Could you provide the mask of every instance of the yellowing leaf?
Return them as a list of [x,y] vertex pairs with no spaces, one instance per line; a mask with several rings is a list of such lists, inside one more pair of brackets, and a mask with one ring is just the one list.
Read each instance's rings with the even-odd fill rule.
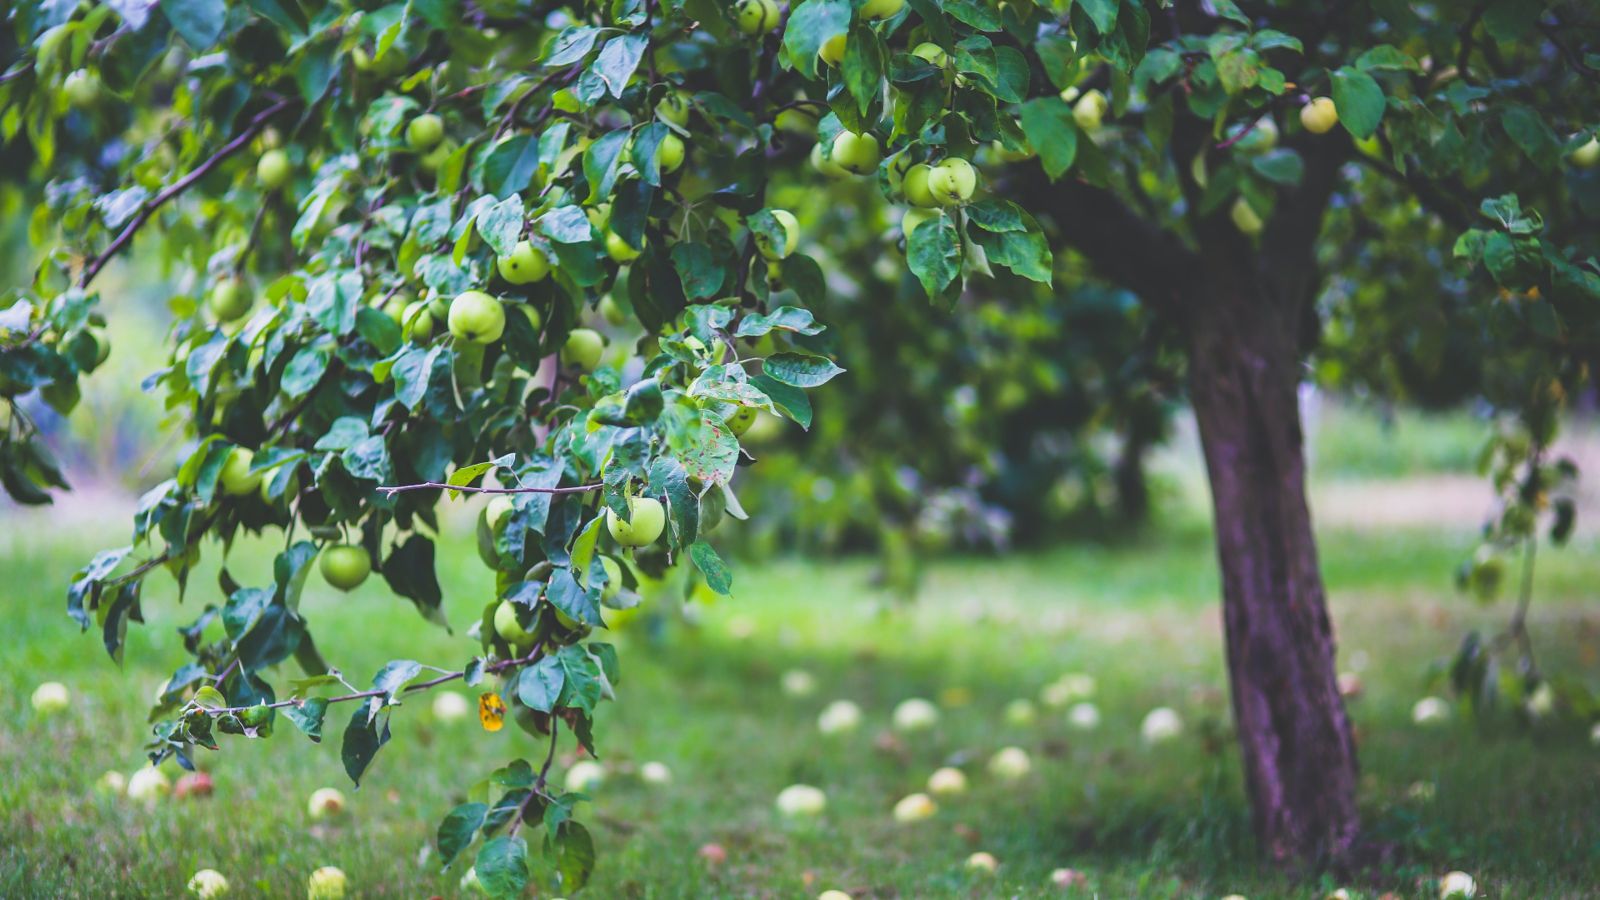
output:
[[506,711],[506,707],[502,698],[496,692],[485,692],[480,695],[479,702],[479,714],[482,727],[488,732],[497,732],[503,728]]

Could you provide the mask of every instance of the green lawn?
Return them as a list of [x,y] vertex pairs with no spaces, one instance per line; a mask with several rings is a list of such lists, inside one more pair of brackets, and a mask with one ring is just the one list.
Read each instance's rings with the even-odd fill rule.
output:
[[[809,897],[835,886],[857,897],[1053,897],[1047,875],[1063,865],[1085,871],[1098,897],[1317,897],[1333,883],[1295,883],[1255,868],[1227,719],[1212,552],[1203,528],[1189,525],[1116,547],[1081,546],[1036,556],[945,561],[932,572],[919,604],[887,611],[864,587],[867,564],[783,562],[737,569],[736,599],[701,609],[697,628],[674,615],[623,635],[619,702],[605,706],[597,738],[612,772],[588,814],[601,859],[589,894],[601,897]],[[195,868],[213,866],[231,877],[236,895],[298,896],[311,869],[331,863],[347,870],[359,896],[456,896],[460,867],[442,876],[426,856],[434,826],[470,783],[502,762],[543,752],[518,730],[435,723],[426,700],[408,703],[360,791],[350,791],[339,764],[337,738],[314,746],[283,721],[271,740],[225,739],[222,752],[200,758],[217,783],[216,796],[144,808],[95,793],[101,772],[139,766],[146,698],[184,656],[174,628],[199,612],[207,577],[179,608],[167,583],[145,597],[146,625],[132,632],[120,672],[92,635],[78,635],[63,613],[62,584],[93,548],[75,528],[41,539],[50,515],[19,515],[0,532],[0,567],[9,627],[0,648],[0,897],[177,896]],[[1404,862],[1359,892],[1426,896],[1422,881],[1458,867],[1473,873],[1490,897],[1592,896],[1600,866],[1600,754],[1577,729],[1525,733],[1507,724],[1415,728],[1408,709],[1426,691],[1429,663],[1448,654],[1467,626],[1494,623],[1503,611],[1474,609],[1449,589],[1449,574],[1471,535],[1401,532],[1323,537],[1344,668],[1364,659],[1365,695],[1353,704],[1364,762],[1362,803],[1372,834],[1396,843]],[[393,657],[459,667],[472,647],[428,625],[374,583],[343,597],[312,581],[305,605],[326,656],[360,682]],[[1545,663],[1593,677],[1600,630],[1590,598],[1600,559],[1589,543],[1544,556],[1534,628]],[[1062,712],[1045,709],[1032,727],[1007,726],[1001,708],[1070,670],[1095,674],[1104,721],[1095,733],[1071,731]],[[966,768],[972,788],[919,826],[896,826],[889,809],[944,763]],[[443,573],[451,621],[464,626],[490,587],[463,534]],[[910,696],[951,699],[952,690],[970,695],[923,738],[882,740],[893,704]],[[829,809],[817,823],[801,828],[779,821],[772,798],[794,781],[826,789]],[[1188,727],[1180,740],[1149,749],[1138,741],[1139,719],[1158,704],[1178,708]],[[837,697],[858,701],[867,715],[858,733],[824,739],[814,725],[819,708]],[[1033,754],[1034,772],[1017,786],[999,785],[982,767],[991,752],[1012,743]],[[68,683],[78,701],[69,713],[40,721],[28,707],[33,685],[50,677]],[[323,784],[346,789],[353,812],[333,826],[309,823],[304,800]],[[793,666],[811,670],[820,689],[804,700],[784,696],[778,677]],[[626,774],[646,759],[666,762],[676,781],[653,788]],[[999,857],[998,878],[968,876],[960,864],[975,849]],[[234,571],[265,578],[266,550],[245,548]],[[709,870],[695,851],[709,841],[727,848],[727,863]],[[1432,802],[1407,799],[1408,785],[1435,782]]]

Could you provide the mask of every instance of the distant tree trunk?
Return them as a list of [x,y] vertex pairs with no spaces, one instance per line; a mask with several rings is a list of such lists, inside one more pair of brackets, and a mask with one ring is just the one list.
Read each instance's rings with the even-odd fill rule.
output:
[[1141,422],[1136,419],[1128,425],[1122,446],[1113,467],[1113,477],[1116,488],[1118,510],[1124,523],[1136,525],[1143,524],[1149,517],[1149,490],[1145,467],[1145,457],[1155,438],[1144,429]]
[[1350,726],[1336,683],[1333,640],[1304,485],[1303,441],[1297,399],[1301,352],[1300,298],[1278,296],[1236,256],[1223,252],[1204,264],[1204,285],[1190,316],[1190,388],[1213,495],[1216,540],[1222,580],[1228,666],[1245,778],[1261,848],[1278,863],[1315,864],[1336,861],[1348,854],[1360,830],[1355,801],[1357,763]]

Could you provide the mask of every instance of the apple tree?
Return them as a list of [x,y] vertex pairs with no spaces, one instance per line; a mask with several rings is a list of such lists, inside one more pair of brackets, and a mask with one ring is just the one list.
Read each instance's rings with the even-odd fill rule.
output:
[[[1179,346],[1211,478],[1236,726],[1261,849],[1279,863],[1342,862],[1358,850],[1355,747],[1334,680],[1334,650],[1307,501],[1296,391],[1325,321],[1380,360],[1418,327],[1406,302],[1367,311],[1383,262],[1457,289],[1466,339],[1525,362],[1501,396],[1518,413],[1578,389],[1600,325],[1594,235],[1597,78],[1593,14],[1578,3],[1236,2],[909,0],[622,0],[587,6],[534,0],[33,2],[8,13],[19,55],[0,75],[0,138],[25,143],[49,184],[33,230],[46,262],[0,301],[0,394],[68,408],[104,350],[98,275],[136,240],[176,274],[170,365],[149,379],[192,438],[171,476],[141,499],[130,546],[98,554],[72,582],[68,611],[117,657],[149,574],[167,569],[183,583],[205,540],[272,530],[285,540],[270,584],[239,584],[225,567],[186,637],[194,659],[173,675],[156,711],[152,756],[186,759],[228,734],[264,737],[283,719],[315,741],[335,711],[346,768],[357,782],[388,740],[405,695],[456,679],[480,687],[487,726],[507,716],[550,747],[487,775],[438,830],[446,864],[473,847],[478,875],[494,893],[516,893],[533,877],[577,890],[595,863],[590,837],[545,777],[562,732],[591,748],[594,711],[619,688],[619,660],[603,636],[605,608],[628,605],[640,575],[689,564],[710,590],[729,591],[733,575],[703,536],[719,515],[743,515],[728,480],[746,462],[738,437],[758,409],[811,425],[809,391],[839,374],[823,331],[839,282],[865,283],[861,250],[886,204],[902,211],[904,278],[940,310],[1078,266],[1137,298],[1154,328]],[[313,566],[334,586],[359,584],[373,569],[427,620],[443,625],[434,564],[439,504],[463,493],[494,494],[479,516],[479,549],[498,581],[473,628],[479,645],[460,668],[395,660],[360,687],[337,673],[336,635],[317,643],[297,601]],[[7,399],[0,479],[18,500],[42,502],[61,481],[26,417]],[[787,208],[816,195],[838,201],[802,221]],[[1526,502],[1540,512],[1541,461],[1533,455]],[[292,658],[305,678],[276,674]]]

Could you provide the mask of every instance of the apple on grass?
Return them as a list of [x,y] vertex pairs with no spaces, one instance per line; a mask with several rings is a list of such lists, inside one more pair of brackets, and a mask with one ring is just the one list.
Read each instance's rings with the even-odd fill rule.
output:
[[628,504],[630,516],[629,521],[623,521],[613,509],[607,508],[607,528],[613,539],[621,546],[637,548],[647,546],[655,542],[665,528],[665,509],[659,501],[648,497],[629,498]]
[[348,879],[345,873],[337,867],[325,866],[313,871],[308,880],[308,900],[343,900],[348,889]]
[[1068,712],[1068,723],[1073,727],[1079,730],[1093,730],[1099,726],[1101,719],[1100,711],[1093,703],[1081,702],[1073,706]]
[[837,700],[825,707],[818,719],[819,730],[826,735],[841,734],[854,731],[859,727],[862,716],[861,708],[850,700]]
[[810,696],[815,690],[815,678],[810,672],[798,669],[794,669],[784,672],[781,677],[780,682],[784,694],[795,698]]
[[658,761],[649,761],[642,764],[639,770],[640,778],[644,783],[659,786],[668,784],[673,780],[670,770],[665,764]]
[[967,779],[964,773],[959,769],[951,767],[944,767],[934,771],[930,776],[927,785],[928,792],[933,795],[946,796],[964,793],[967,788]]
[[456,339],[471,343],[488,344],[500,339],[506,323],[504,308],[497,299],[482,291],[470,290],[458,295],[450,305],[448,315],[448,326],[451,333]]
[[1141,736],[1148,745],[1162,743],[1178,736],[1183,731],[1183,724],[1177,712],[1167,707],[1160,707],[1150,711],[1143,720],[1141,726]]
[[893,818],[897,823],[908,824],[923,821],[933,817],[938,811],[937,805],[928,794],[918,792],[908,795],[897,802],[893,810]]
[[1439,882],[1439,897],[1443,900],[1469,900],[1477,896],[1477,886],[1474,879],[1467,873],[1460,871],[1451,871],[1441,878]]
[[173,796],[177,799],[208,797],[214,793],[215,788],[213,778],[207,773],[202,771],[187,772],[179,777],[173,789]]
[[70,704],[70,691],[64,684],[54,681],[42,683],[36,688],[31,697],[31,705],[35,712],[42,716],[49,716],[66,710]]
[[928,700],[921,698],[910,698],[897,705],[892,714],[893,727],[898,731],[907,732],[927,730],[937,724],[940,715],[937,707]]
[[439,693],[434,697],[431,707],[436,720],[446,723],[456,722],[467,718],[471,713],[472,707],[468,700],[459,693],[447,690]]
[[171,783],[165,772],[154,766],[149,766],[136,771],[127,781],[127,797],[132,800],[151,804],[171,791]]
[[1082,872],[1069,868],[1059,868],[1052,871],[1050,877],[1050,882],[1053,887],[1064,889],[1083,886],[1087,884],[1087,878]]
[[230,886],[225,876],[217,870],[208,868],[197,871],[188,882],[186,887],[190,894],[202,900],[209,900],[222,897],[228,894]]
[[984,874],[994,874],[998,868],[998,861],[993,855],[987,852],[979,851],[970,855],[966,861],[965,868],[969,871]]
[[592,788],[600,786],[606,778],[606,771],[602,764],[597,761],[587,759],[576,762],[568,769],[564,784],[566,789],[571,792],[587,792]]
[[852,900],[850,895],[842,891],[834,889],[830,889],[825,891],[818,895],[817,900]]
[[990,773],[1006,781],[1015,781],[1024,777],[1031,771],[1031,761],[1027,752],[1018,747],[1012,746],[1001,749],[991,757],[988,766]]
[[1036,710],[1032,701],[1019,698],[1008,703],[1004,712],[1004,718],[1008,724],[1017,727],[1025,727],[1033,724],[1036,719]]
[[371,572],[371,562],[367,551],[360,546],[348,544],[336,544],[323,549],[319,563],[319,569],[324,579],[332,586],[342,591],[351,591],[365,581]]
[[315,821],[339,815],[345,812],[347,808],[347,802],[341,791],[331,787],[324,787],[314,791],[308,801],[308,813],[311,819]]
[[107,770],[96,783],[96,789],[102,793],[114,796],[121,796],[126,794],[128,783],[128,778],[116,770]]
[[826,808],[826,796],[823,791],[813,786],[802,784],[795,784],[783,789],[776,798],[775,805],[782,815],[789,818],[809,818],[819,816]]

